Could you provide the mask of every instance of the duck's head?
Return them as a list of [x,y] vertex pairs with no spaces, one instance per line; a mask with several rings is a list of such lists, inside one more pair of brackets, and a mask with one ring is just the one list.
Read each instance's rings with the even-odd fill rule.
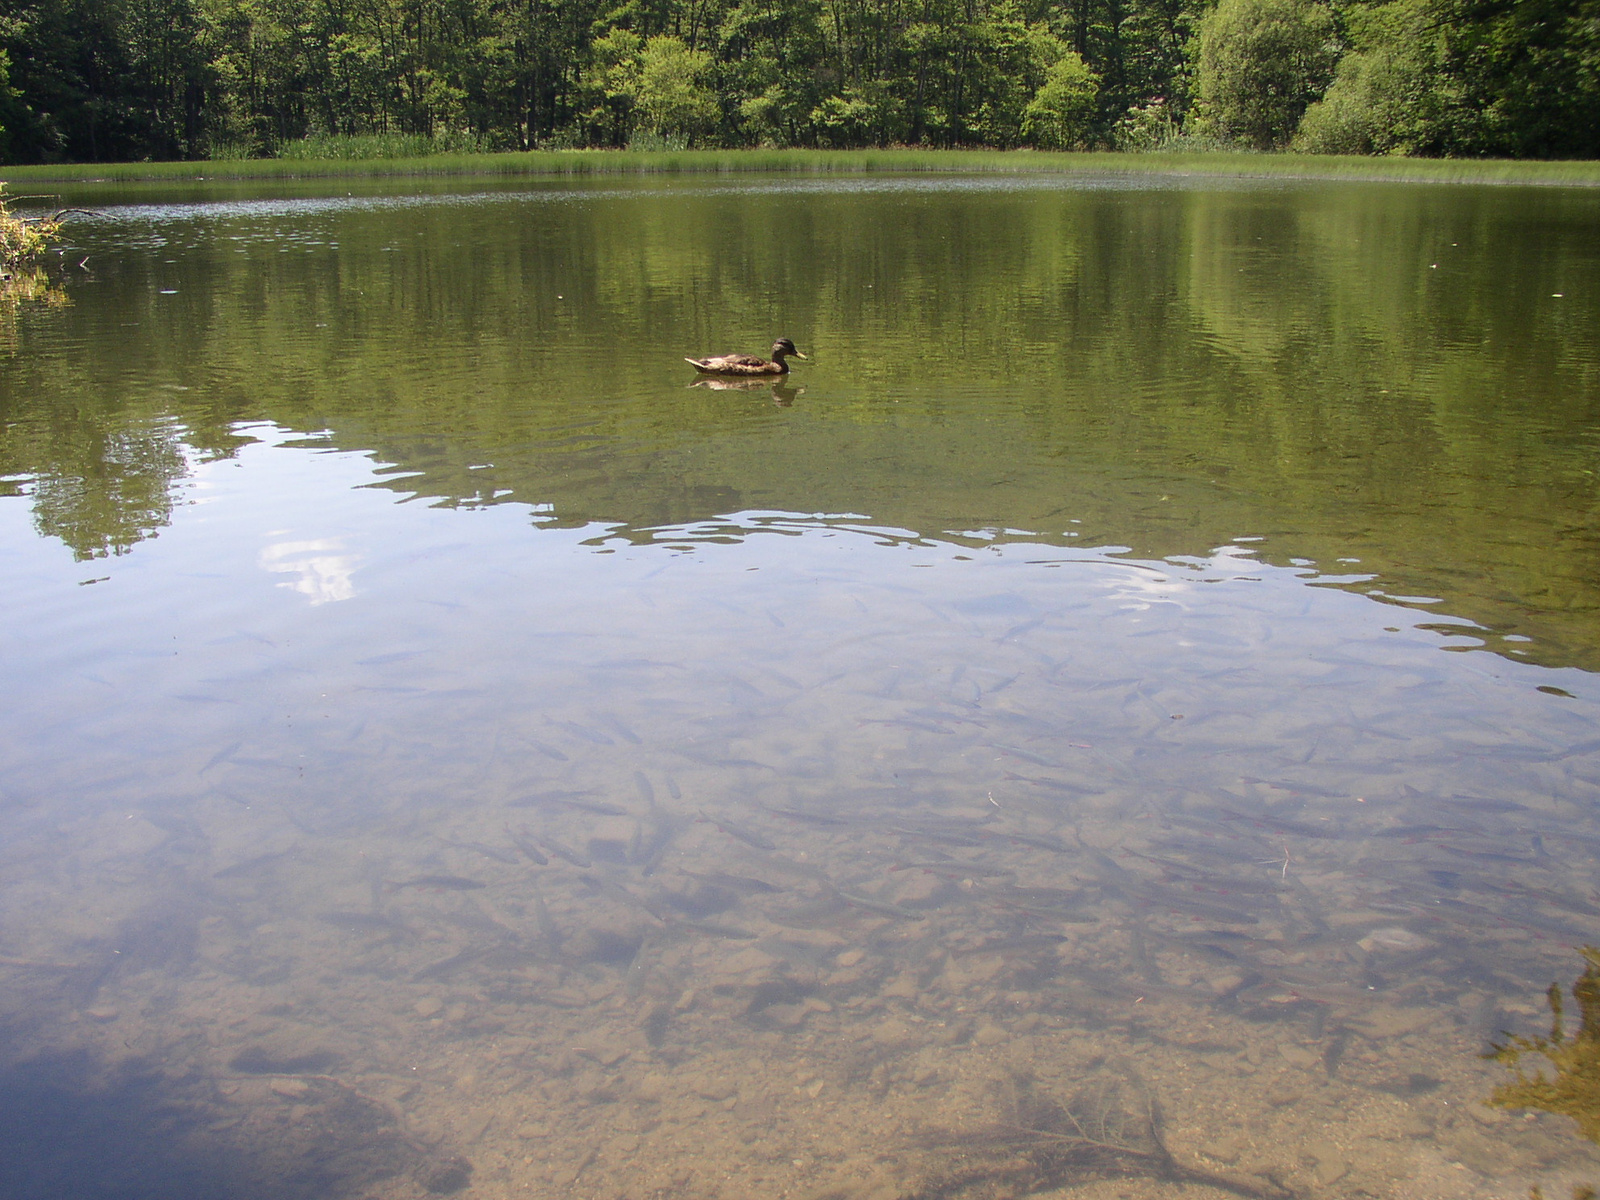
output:
[[807,356],[798,351],[793,341],[787,337],[779,338],[772,346],[772,353],[774,360],[781,361],[784,356],[791,355],[802,360],[806,360]]

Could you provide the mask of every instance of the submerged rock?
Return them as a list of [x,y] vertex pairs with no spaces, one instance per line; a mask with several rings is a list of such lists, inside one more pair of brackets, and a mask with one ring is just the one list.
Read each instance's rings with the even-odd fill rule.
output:
[[469,1184],[473,1168],[469,1161],[458,1155],[426,1160],[417,1167],[415,1174],[418,1183],[427,1191],[433,1194],[444,1195],[461,1191]]

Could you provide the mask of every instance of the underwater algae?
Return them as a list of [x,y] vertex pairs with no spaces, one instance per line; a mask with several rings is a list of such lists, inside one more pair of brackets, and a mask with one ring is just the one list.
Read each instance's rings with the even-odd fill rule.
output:
[[[1572,1117],[1585,1137],[1600,1143],[1600,947],[1584,946],[1581,951],[1588,965],[1570,990],[1579,1010],[1578,1029],[1569,1037],[1564,1027],[1564,1004],[1560,983],[1552,983],[1547,994],[1553,1018],[1550,1036],[1510,1036],[1505,1043],[1494,1047],[1488,1056],[1517,1071],[1516,1081],[1496,1087],[1488,1103],[1507,1109],[1537,1109]],[[1523,1072],[1521,1059],[1530,1054],[1540,1055],[1554,1067],[1554,1077]]]
[[[1551,983],[1547,995],[1553,1019],[1550,1036],[1510,1036],[1504,1044],[1495,1046],[1488,1056],[1517,1071],[1516,1081],[1496,1087],[1487,1103],[1507,1109],[1536,1109],[1572,1117],[1585,1138],[1600,1143],[1600,947],[1584,946],[1581,951],[1588,965],[1571,987],[1572,996],[1579,1006],[1578,1030],[1569,1038],[1563,1025],[1564,1005],[1560,983]],[[1554,1078],[1524,1072],[1520,1061],[1528,1054],[1539,1054],[1554,1067]],[[1593,1186],[1577,1185],[1572,1189],[1572,1200],[1595,1200],[1599,1194]],[[1530,1190],[1530,1200],[1544,1200],[1543,1190],[1536,1186]]]

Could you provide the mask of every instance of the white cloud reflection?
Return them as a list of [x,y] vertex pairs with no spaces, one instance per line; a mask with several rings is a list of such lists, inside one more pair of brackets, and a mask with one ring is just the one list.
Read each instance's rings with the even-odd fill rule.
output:
[[261,553],[258,560],[260,567],[269,571],[297,575],[295,579],[277,585],[306,595],[313,606],[353,598],[355,591],[352,580],[352,573],[359,561],[358,556],[340,552],[344,549],[337,538],[309,541],[288,541],[269,544]]

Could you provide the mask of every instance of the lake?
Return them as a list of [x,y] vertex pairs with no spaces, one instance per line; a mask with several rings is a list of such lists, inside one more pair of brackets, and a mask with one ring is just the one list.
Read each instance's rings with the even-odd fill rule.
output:
[[[49,259],[43,296],[0,303],[0,1016],[0,1197],[985,1197],[1069,1189],[1074,1197],[1553,1197],[1600,1178],[1600,1153],[1566,1114],[1488,1103],[1515,1074],[1485,1052],[1552,1030],[1546,988],[1576,981],[1600,932],[1600,191],[1162,177],[685,177],[486,184],[74,185],[70,247]],[[786,334],[810,357],[780,382],[698,378],[685,355],[760,352]]]

